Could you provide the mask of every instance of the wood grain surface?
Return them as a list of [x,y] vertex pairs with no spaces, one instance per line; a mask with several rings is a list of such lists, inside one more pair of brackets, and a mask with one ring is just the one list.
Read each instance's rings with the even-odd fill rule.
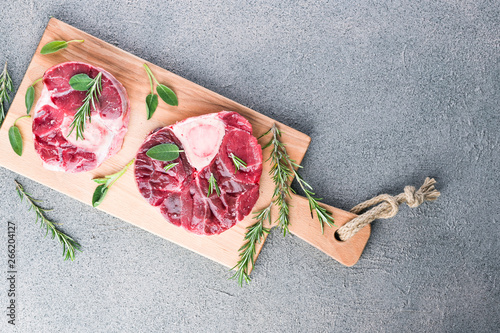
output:
[[[225,110],[236,111],[249,120],[253,127],[253,134],[258,137],[272,126],[274,120],[215,93],[75,28],[56,19],[51,18],[11,106],[0,132],[0,165],[87,204],[91,204],[91,198],[96,185],[91,179],[118,171],[133,158],[148,133],[157,128],[172,124],[188,117]],[[126,88],[131,102],[131,111],[129,129],[120,152],[93,171],[75,174],[50,171],[42,167],[41,160],[34,150],[30,119],[22,119],[17,123],[23,137],[24,149],[22,157],[17,156],[9,145],[8,130],[16,118],[26,114],[24,98],[27,88],[49,68],[65,61],[82,61],[105,69],[115,76]],[[110,214],[229,267],[234,266],[238,259],[238,250],[243,243],[245,228],[253,223],[251,214],[232,228],[219,235],[211,236],[198,236],[166,222],[158,211],[144,200],[138,191],[131,168],[111,189],[103,203],[98,208]],[[344,264],[352,266],[358,259],[371,232],[367,227],[348,242],[340,243],[333,238],[334,228],[325,228],[325,235],[321,234],[319,223],[316,219],[311,219],[307,206],[307,199],[294,195],[291,212],[292,232]],[[150,89],[148,79],[143,67],[144,62],[148,64],[158,80],[175,90],[180,104],[175,107],[169,106],[161,101],[152,120],[146,121],[145,99]],[[308,136],[285,125],[278,123],[279,128],[284,132],[283,139],[292,158],[300,164],[311,140]],[[254,210],[267,206],[270,201],[274,185],[268,174],[270,164],[264,163],[259,199]],[[65,49],[53,54],[43,55],[39,53],[42,46],[52,40],[84,39],[85,43],[72,43]],[[355,215],[330,207],[339,227]],[[41,91],[42,83],[35,86],[37,100]],[[264,151],[264,159],[269,155],[269,151]],[[261,144],[266,140],[261,138]],[[262,245],[258,247],[259,253]]]

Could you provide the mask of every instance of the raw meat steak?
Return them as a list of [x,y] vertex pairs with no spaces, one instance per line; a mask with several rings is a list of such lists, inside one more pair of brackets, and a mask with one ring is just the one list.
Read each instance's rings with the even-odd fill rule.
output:
[[[135,177],[141,194],[152,205],[158,207],[162,215],[171,223],[201,235],[209,235],[218,234],[230,228],[250,213],[259,196],[259,183],[262,170],[262,152],[257,140],[252,134],[252,128],[249,122],[236,112],[223,111],[218,113],[189,118],[173,125],[156,130],[148,136],[139,150],[135,163]],[[183,151],[176,160],[166,162],[155,160],[147,156],[147,151],[154,146],[166,143],[174,143]],[[209,180],[212,173],[220,189],[220,196],[214,191],[208,196]],[[236,170],[231,153],[243,160],[248,165]],[[172,163],[179,163],[167,171],[163,168]]]
[[[43,90],[34,110],[33,129],[35,149],[41,158],[46,169],[69,172],[73,173],[87,171],[97,168],[103,161],[117,153],[121,148],[127,130],[129,118],[129,100],[125,88],[109,72],[85,63],[77,62],[65,62],[57,65],[47,70],[43,77]],[[82,104],[87,92],[74,90],[68,82],[74,74],[84,73],[93,78],[102,71],[102,90],[96,112],[92,107],[91,122],[87,122],[83,140],[76,140],[76,130],[69,137],[70,125],[76,112]]]

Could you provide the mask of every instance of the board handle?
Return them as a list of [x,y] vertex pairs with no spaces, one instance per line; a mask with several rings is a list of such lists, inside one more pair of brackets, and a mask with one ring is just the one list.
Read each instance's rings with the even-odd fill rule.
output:
[[335,222],[335,227],[324,226],[324,232],[322,234],[321,225],[315,215],[313,219],[310,212],[308,200],[301,196],[292,194],[290,210],[290,224],[289,228],[290,232],[312,245],[344,265],[348,266],[352,266],[358,261],[369,238],[371,229],[369,225],[363,227],[360,231],[347,241],[340,241],[335,238],[335,231],[343,225],[358,215],[324,204],[320,204],[331,212]]

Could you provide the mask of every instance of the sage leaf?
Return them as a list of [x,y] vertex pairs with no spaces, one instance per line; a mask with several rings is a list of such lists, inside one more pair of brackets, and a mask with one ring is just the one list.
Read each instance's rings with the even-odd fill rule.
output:
[[75,90],[80,91],[87,91],[93,83],[93,79],[88,76],[87,74],[82,73],[80,74],[73,75],[69,81],[70,86]]
[[113,174],[109,175],[99,178],[94,178],[93,181],[99,184],[95,190],[92,197],[92,204],[94,208],[101,204],[110,188],[127,170],[130,166],[135,161],[135,157],[121,170]]
[[180,163],[172,163],[164,167],[164,169],[166,172],[174,167]]
[[105,197],[107,193],[109,188],[105,185],[107,184],[100,184],[95,190],[93,194],[92,201],[92,206],[95,207],[96,207],[101,204]]
[[74,42],[79,42],[83,44],[84,40],[71,40],[69,41],[53,41],[48,43],[43,46],[40,52],[42,54],[48,54],[53,53],[66,48],[68,44]]
[[65,48],[68,46],[68,42],[64,41],[53,41],[44,45],[41,50],[40,53],[46,55],[44,54],[48,54],[56,52]]
[[27,114],[29,115],[34,102],[35,92],[35,90],[33,86],[32,85],[27,89],[25,97],[25,103],[27,110]]
[[166,86],[162,84],[158,84],[156,88],[158,94],[163,101],[168,104],[173,106],[177,106],[178,104],[178,100],[176,94],[171,89]]
[[151,118],[156,110],[158,105],[158,95],[154,94],[149,94],[146,98],[147,119],[147,120],[151,119]]
[[147,151],[146,155],[153,159],[161,161],[166,161],[166,162],[174,160],[178,158],[179,156],[179,152],[183,152],[183,150],[179,150],[179,148],[177,145],[170,143],[166,143],[168,144],[160,144],[151,148]]
[[22,156],[23,148],[23,143],[21,134],[18,127],[16,126],[11,126],[9,129],[8,134],[10,143],[12,147],[12,148],[17,155]]

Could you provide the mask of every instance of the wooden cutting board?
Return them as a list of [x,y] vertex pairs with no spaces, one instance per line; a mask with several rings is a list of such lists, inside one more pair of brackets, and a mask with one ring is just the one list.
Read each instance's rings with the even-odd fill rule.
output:
[[[188,117],[225,110],[236,111],[248,119],[253,127],[253,133],[257,138],[272,126],[274,120],[215,93],[60,21],[52,18],[49,22],[11,106],[0,132],[0,165],[90,205],[92,194],[96,186],[92,178],[117,172],[132,159],[148,133],[157,128],[172,124]],[[23,137],[24,151],[21,158],[13,152],[8,139],[8,130],[16,118],[26,114],[24,99],[27,88],[49,68],[65,61],[80,61],[104,68],[116,77],[126,87],[131,103],[131,111],[129,128],[121,151],[94,171],[72,174],[50,171],[42,167],[41,160],[34,150],[30,119],[22,119],[17,123]],[[220,235],[212,236],[198,236],[166,222],[158,211],[144,200],[138,191],[131,168],[111,189],[103,203],[97,208],[229,267],[234,266],[238,259],[238,250],[244,242],[245,228],[255,222],[251,215]],[[358,259],[371,232],[368,226],[347,242],[337,242],[333,236],[335,228],[325,228],[325,235],[321,234],[319,222],[311,218],[307,205],[307,200],[299,196],[294,196],[291,203],[291,231],[344,264],[353,265]],[[143,67],[144,62],[148,64],[158,80],[175,90],[179,100],[178,107],[169,106],[161,101],[152,120],[146,120],[145,99],[150,90],[148,79]],[[283,139],[292,158],[301,163],[311,139],[306,135],[278,122],[279,127],[283,132]],[[268,174],[270,164],[265,162],[260,189],[260,197],[254,211],[269,205],[274,186]],[[71,43],[68,48],[53,54],[41,55],[40,48],[52,40],[68,40],[85,39],[85,43]],[[329,206],[339,227],[356,215]],[[37,101],[43,84],[39,83],[35,87]],[[85,247],[85,241],[73,236]],[[264,153],[264,159],[269,156],[268,148]],[[265,143],[264,137],[259,143]]]

